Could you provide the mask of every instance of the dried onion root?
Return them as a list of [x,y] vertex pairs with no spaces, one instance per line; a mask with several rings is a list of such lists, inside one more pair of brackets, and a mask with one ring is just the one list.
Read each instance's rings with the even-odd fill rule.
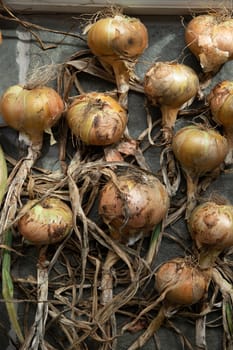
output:
[[197,75],[193,69],[186,65],[175,62],[157,62],[151,66],[145,75],[144,82],[144,89],[145,93],[152,105],[159,105],[162,115],[162,126],[163,136],[166,143],[170,143],[172,138],[174,125],[180,110],[184,107],[192,103],[199,91],[199,80]]
[[219,13],[215,12],[196,16],[189,22],[185,29],[185,40],[190,50],[198,60],[204,73],[213,75],[218,72],[222,65],[233,58],[233,20],[230,14],[224,13]]
[[148,46],[148,34],[147,29],[139,19],[129,17],[120,13],[115,13],[110,16],[109,14],[105,17],[96,20],[93,24],[87,25],[84,31],[87,35],[87,43],[94,55],[96,55],[101,64],[109,71],[113,70],[119,95],[119,102],[126,110],[128,106],[128,99],[129,81],[136,76],[134,70],[138,58]]
[[[158,269],[156,273],[156,288],[159,294],[156,305],[154,303],[154,307],[162,301],[162,304],[156,317],[151,322],[144,333],[127,349],[132,350],[140,349],[153,335],[161,326],[166,318],[168,318],[174,314],[181,307],[192,305],[201,301],[206,295],[209,285],[209,278],[208,274],[203,272],[190,258],[186,257],[187,258],[176,258],[163,263]],[[137,317],[136,321],[146,312],[148,308],[141,312],[141,314]]]
[[225,137],[215,130],[199,125],[189,125],[191,126],[184,127],[178,130],[174,136],[172,142],[172,150],[182,169],[186,178],[187,188],[187,197],[186,218],[187,220],[196,203],[196,198],[198,191],[198,185],[200,177],[209,175],[211,177],[216,176],[220,169],[220,167],[223,163],[228,151],[228,144]]

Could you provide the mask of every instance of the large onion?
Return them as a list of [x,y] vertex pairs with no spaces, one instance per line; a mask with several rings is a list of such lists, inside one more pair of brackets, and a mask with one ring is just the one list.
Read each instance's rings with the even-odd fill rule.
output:
[[225,164],[232,164],[233,160],[233,81],[224,80],[213,87],[208,96],[208,100],[211,112],[213,118],[217,124],[223,127],[225,137],[227,138],[229,149],[228,153],[225,159]]
[[224,63],[233,58],[233,21],[231,17],[220,13],[208,13],[210,14],[205,14],[194,17],[188,24],[185,29],[185,40],[190,50],[196,57],[199,61],[202,68],[203,72],[215,74],[221,67]]
[[92,92],[78,96],[69,107],[66,116],[70,128],[73,134],[81,139],[85,143],[91,145],[101,145],[103,146],[112,144],[118,142],[124,133],[128,118],[127,117],[127,113],[123,107],[113,98],[103,93]]
[[198,182],[200,177],[209,173],[213,172],[220,167],[224,160],[228,151],[227,139],[214,129],[210,129],[199,125],[191,125],[182,128],[176,132],[173,138],[172,145],[172,149],[176,158],[179,162],[185,174],[187,185],[187,204],[186,219],[196,204],[196,198]]
[[148,45],[148,35],[147,30],[143,23],[138,19],[129,17],[119,13],[99,19],[92,24],[87,26],[84,32],[87,33],[87,43],[91,50],[98,58],[104,67],[108,70],[113,70],[115,77],[118,90],[120,97],[120,103],[127,109],[127,95],[129,87],[129,80],[134,74],[134,67],[137,61],[137,58],[141,55]]
[[152,104],[160,107],[162,115],[162,128],[165,140],[170,142],[173,132],[173,128],[179,112],[185,105],[191,103],[196,96],[199,90],[199,80],[194,70],[186,65],[175,62],[157,62],[151,67],[150,67],[145,76],[144,81],[144,90],[146,95]]
[[52,127],[59,119],[64,109],[64,105],[62,100],[58,93],[52,88],[45,86],[29,89],[21,85],[15,85],[10,87],[6,90],[1,98],[0,105],[0,110],[3,118],[8,125],[18,131],[23,132],[29,136],[30,140],[34,143],[41,143],[42,136],[44,131]]
[[141,349],[146,342],[152,337],[154,333],[158,331],[165,319],[172,315],[178,310],[179,306],[191,305],[197,303],[203,299],[207,292],[209,284],[209,276],[202,271],[192,260],[188,258],[174,258],[162,264],[156,272],[156,288],[159,293],[158,301],[164,301],[156,317],[151,322],[144,333],[127,349],[132,350]]
[[117,240],[128,244],[132,244],[143,235],[148,235],[159,222],[166,216],[170,202],[165,186],[152,174],[140,173],[135,172],[134,174],[129,174],[119,175],[115,181],[109,180],[102,189],[99,199],[99,213],[109,228],[113,238]]
[[21,210],[24,215],[18,220],[17,227],[19,232],[25,239],[31,243],[38,245],[47,244],[51,244],[59,242],[65,238],[70,232],[73,226],[72,211],[68,205],[60,199],[53,197],[49,197],[39,202],[36,200],[30,200],[23,206]]

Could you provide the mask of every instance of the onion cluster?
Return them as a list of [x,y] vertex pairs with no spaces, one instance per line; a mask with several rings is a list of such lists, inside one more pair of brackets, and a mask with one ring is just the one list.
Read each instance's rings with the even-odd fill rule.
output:
[[85,143],[90,145],[105,146],[118,142],[124,133],[128,119],[126,110],[113,98],[104,93],[90,92],[77,97],[69,107],[66,116],[70,128],[73,134],[81,139]]
[[116,181],[110,180],[107,182],[101,191],[99,199],[99,206],[98,211],[103,220],[109,227],[112,237],[119,241],[127,244],[131,244],[144,235],[148,235],[153,228],[165,217],[169,208],[170,202],[165,186],[161,183],[159,179],[153,175],[141,172],[140,173],[128,174],[122,174],[117,177]]

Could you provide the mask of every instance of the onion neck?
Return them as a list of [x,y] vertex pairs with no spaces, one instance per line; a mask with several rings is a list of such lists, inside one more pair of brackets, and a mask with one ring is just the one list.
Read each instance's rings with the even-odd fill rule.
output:
[[193,177],[186,171],[185,170],[187,189],[187,201],[185,219],[187,220],[190,216],[190,215],[196,204],[196,197],[198,181],[199,177],[195,176]]
[[130,72],[130,68],[128,67],[126,62],[119,60],[117,60],[112,62],[112,67],[115,75],[116,83],[119,95],[119,102],[123,108],[128,109],[128,94],[129,88]]
[[201,269],[207,269],[213,267],[217,258],[222,251],[222,249],[214,247],[202,247],[199,256],[199,265]]
[[170,143],[172,138],[173,133],[173,129],[176,121],[179,110],[179,108],[174,108],[170,106],[165,105],[161,105],[160,109],[162,114],[162,128],[164,140],[167,142],[165,143]]

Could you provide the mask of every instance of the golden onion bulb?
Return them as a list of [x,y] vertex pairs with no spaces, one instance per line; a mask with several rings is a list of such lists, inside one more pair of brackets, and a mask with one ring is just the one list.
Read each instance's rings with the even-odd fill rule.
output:
[[228,145],[229,149],[227,157],[225,160],[226,163],[231,164],[233,161],[233,81],[224,80],[213,87],[208,96],[208,100],[211,113],[214,120],[217,124],[222,126],[224,130],[224,134],[228,141]]
[[223,162],[225,157],[227,153],[228,147],[226,138],[217,131],[213,129],[204,128],[204,127],[196,125],[189,125],[178,130],[174,136],[172,143],[172,148],[176,158],[180,163],[183,169],[193,176],[200,176],[215,169]]
[[186,65],[175,62],[158,62],[153,64],[145,74],[144,83],[144,90],[148,99],[153,105],[157,105],[160,107],[162,114],[162,127],[165,132],[165,138],[166,139],[170,137],[166,133],[170,133],[171,135],[179,110],[186,104],[191,103],[196,96],[199,90],[199,80],[197,75],[193,69]]
[[122,14],[116,14],[114,15],[99,19],[92,24],[87,26],[84,31],[87,35],[87,43],[94,56],[95,54],[103,67],[109,72],[114,74],[119,95],[119,101],[123,107],[127,109],[128,99],[127,92],[128,94],[130,80],[135,78],[134,68],[138,58],[148,46],[148,34],[147,29],[139,19],[126,16]]
[[191,305],[196,303],[200,301],[205,295],[207,291],[209,282],[207,277],[199,267],[190,260],[186,258],[174,258],[162,264],[159,268],[156,273],[156,288],[160,294],[167,290],[165,297],[166,300],[173,305]]
[[178,130],[174,136],[172,142],[172,149],[176,159],[178,160],[185,175],[187,186],[187,201],[186,218],[188,218],[192,210],[196,204],[196,198],[198,187],[198,182],[200,177],[207,174],[211,175],[211,172],[217,171],[223,163],[228,151],[228,144],[227,139],[218,132],[218,131],[198,125],[189,125]]
[[51,244],[59,242],[65,238],[70,232],[72,228],[73,224],[73,218],[72,211],[68,205],[60,199],[53,197],[49,197],[39,202],[36,200],[29,200],[23,207],[21,212],[25,214],[18,220],[17,226],[19,233],[28,241],[33,244],[38,245],[47,244]]
[[195,207],[190,216],[188,221],[188,225],[189,231],[197,246],[199,248],[204,246],[209,247],[222,248],[222,249],[230,247],[233,245],[233,206],[228,204],[218,204],[212,201],[208,201]]
[[158,223],[160,223],[165,217],[169,208],[170,202],[168,194],[164,185],[153,175],[142,173],[136,174],[122,174],[117,177],[117,182],[110,180],[104,186],[100,193],[98,210],[100,215],[105,223],[109,227],[111,235],[114,239],[127,244],[132,244],[138,239],[144,235],[148,235]]
[[112,62],[113,59],[136,58],[143,53],[143,52],[148,45],[148,33],[146,28],[142,22],[139,19],[126,16],[121,14],[110,17],[102,18],[98,20],[90,26],[88,26],[88,30],[87,41],[88,45],[94,54],[107,62]]
[[103,93],[93,92],[78,96],[73,102],[68,109],[66,116],[69,126],[73,134],[81,139],[85,143],[89,145],[106,146],[118,142],[121,138],[125,130],[128,120],[126,111],[115,99]]
[[23,132],[29,136],[35,143],[41,140],[41,136],[44,131],[52,127],[60,118],[64,109],[64,104],[58,93],[52,88],[45,86],[29,89],[21,85],[15,85],[8,88],[1,97],[0,104],[0,110],[3,118],[8,125],[18,131]]

